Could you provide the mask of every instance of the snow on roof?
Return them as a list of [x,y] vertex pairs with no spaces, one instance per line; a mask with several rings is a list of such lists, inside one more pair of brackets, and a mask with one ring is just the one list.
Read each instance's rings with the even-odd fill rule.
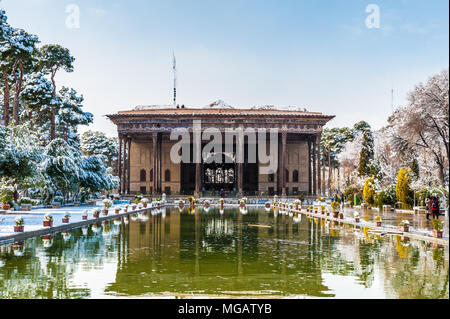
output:
[[234,107],[230,105],[221,99],[218,100],[211,103],[206,106],[178,105],[145,105],[138,106],[134,108],[135,111],[154,110],[162,110],[182,108],[191,109],[238,109],[261,110],[274,110],[293,111],[308,112],[306,108],[295,106],[287,106],[281,107],[283,106],[267,105],[257,105],[250,108],[246,107]]

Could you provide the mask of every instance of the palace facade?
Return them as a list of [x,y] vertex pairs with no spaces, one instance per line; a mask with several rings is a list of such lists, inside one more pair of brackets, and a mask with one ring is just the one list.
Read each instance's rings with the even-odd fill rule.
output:
[[[236,194],[250,196],[261,195],[294,195],[298,194],[313,195],[320,193],[320,165],[319,160],[321,135],[324,125],[335,116],[303,110],[283,110],[272,107],[264,107],[248,109],[233,108],[220,101],[203,108],[176,106],[158,106],[138,107],[133,110],[123,111],[107,116],[117,126],[120,146],[118,165],[118,170],[121,181],[120,186],[120,194],[161,194],[174,195],[178,194],[202,196],[211,195],[219,195],[219,191],[224,191],[228,194]],[[170,140],[170,135],[173,130],[182,128],[188,130],[193,138],[194,121],[200,121],[203,128],[218,128],[223,135],[226,130],[247,129],[278,129],[277,169],[268,174],[261,173],[261,167],[265,166],[258,157],[256,162],[250,161],[251,156],[250,152],[258,151],[258,143],[249,148],[249,140],[237,138],[233,141],[232,152],[222,152],[222,162],[194,162],[195,152],[199,151],[190,144],[190,162],[173,163],[170,154],[172,148],[179,140]],[[244,153],[244,161],[235,161],[238,150]],[[265,145],[269,154],[269,139]],[[209,141],[199,141],[204,147]]]

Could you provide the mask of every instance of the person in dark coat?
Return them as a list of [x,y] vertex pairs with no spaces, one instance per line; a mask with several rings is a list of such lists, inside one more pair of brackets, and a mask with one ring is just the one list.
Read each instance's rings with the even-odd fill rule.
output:
[[440,210],[440,203],[437,197],[433,196],[431,202],[431,207],[432,217],[433,219],[437,219],[439,218]]

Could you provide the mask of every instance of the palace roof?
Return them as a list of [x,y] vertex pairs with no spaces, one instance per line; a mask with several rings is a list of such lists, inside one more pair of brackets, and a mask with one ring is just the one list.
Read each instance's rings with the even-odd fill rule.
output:
[[235,108],[227,104],[221,100],[218,100],[205,107],[187,106],[159,105],[143,106],[139,106],[132,110],[124,111],[120,111],[116,114],[108,115],[109,119],[136,117],[160,116],[189,117],[202,116],[237,117],[294,117],[317,118],[330,120],[335,117],[331,115],[325,115],[319,112],[312,112],[302,109],[296,107],[280,108],[271,105],[257,106],[250,108]]

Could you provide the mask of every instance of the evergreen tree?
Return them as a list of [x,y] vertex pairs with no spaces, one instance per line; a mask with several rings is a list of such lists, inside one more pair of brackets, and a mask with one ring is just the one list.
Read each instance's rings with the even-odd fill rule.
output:
[[[371,171],[372,161],[374,158],[374,143],[372,134],[370,129],[365,129],[363,133],[362,147],[360,153],[360,159],[358,169],[358,173],[360,177],[369,176],[371,175]],[[373,172],[373,166],[372,169]]]
[[363,196],[366,203],[370,205],[374,205],[375,203],[375,182],[373,177],[371,177],[366,179],[363,190]]
[[404,168],[399,171],[397,177],[396,192],[396,196],[398,200],[404,204],[406,208],[411,208],[413,203],[413,192],[410,187],[411,181],[411,172],[409,168]]

